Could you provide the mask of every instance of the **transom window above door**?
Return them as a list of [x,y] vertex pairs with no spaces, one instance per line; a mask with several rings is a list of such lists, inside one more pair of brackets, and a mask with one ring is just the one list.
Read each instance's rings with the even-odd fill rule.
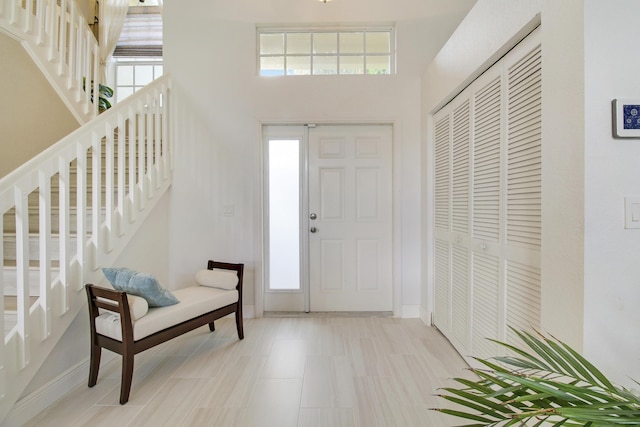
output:
[[394,36],[393,27],[341,29],[326,29],[310,30],[261,28],[257,28],[258,61],[259,75],[264,76],[327,75],[395,74]]

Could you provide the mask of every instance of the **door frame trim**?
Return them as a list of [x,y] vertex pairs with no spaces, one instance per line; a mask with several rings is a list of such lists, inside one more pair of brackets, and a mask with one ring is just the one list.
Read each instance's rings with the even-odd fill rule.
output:
[[[396,195],[401,194],[402,171],[401,132],[401,120],[391,120],[293,120],[257,120],[256,125],[256,131],[258,143],[258,155],[255,160],[254,187],[258,189],[254,197],[254,225],[255,271],[255,287],[254,291],[255,311],[255,318],[263,317],[264,311],[265,276],[266,272],[265,261],[266,242],[265,237],[265,210],[264,155],[264,128],[270,126],[304,126],[309,124],[322,125],[388,125],[392,127],[392,235],[392,304],[394,317],[403,317],[402,290],[402,198]],[[305,165],[305,171],[308,171],[308,165]],[[309,220],[305,215],[304,220]]]

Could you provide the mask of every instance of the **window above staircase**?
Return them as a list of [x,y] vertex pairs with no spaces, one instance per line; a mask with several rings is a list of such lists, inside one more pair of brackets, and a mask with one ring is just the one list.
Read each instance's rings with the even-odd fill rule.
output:
[[145,6],[130,6],[124,23],[120,37],[114,52],[114,57],[150,57],[161,58],[163,42],[162,39],[162,18],[159,6],[147,5],[152,0],[147,0],[142,4]]
[[115,67],[115,80],[112,84],[115,90],[115,102],[119,102],[159,77],[163,74],[162,50],[163,46],[162,35],[162,21],[161,8],[158,4],[158,0],[146,0],[142,2],[131,0],[125,22],[113,55]]

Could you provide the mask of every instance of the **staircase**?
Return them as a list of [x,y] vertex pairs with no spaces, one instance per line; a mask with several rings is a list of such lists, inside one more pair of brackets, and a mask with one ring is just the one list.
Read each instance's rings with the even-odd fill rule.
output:
[[164,76],[102,114],[97,115],[97,106],[82,88],[82,77],[89,76],[97,82],[98,65],[97,44],[73,0],[0,0],[0,29],[20,40],[83,125],[45,151],[0,180],[0,286],[4,300],[0,307],[0,330],[4,331],[4,339],[0,339],[0,425],[86,301],[83,286],[89,282],[100,283],[103,279],[100,267],[112,265],[171,184],[173,159],[172,141],[187,111],[174,96],[169,76]]
[[83,126],[0,181],[0,227],[3,243],[0,249],[0,287],[3,291],[4,303],[0,308],[0,321],[5,334],[0,344],[0,420],[6,415],[85,302],[84,283],[103,281],[99,267],[112,265],[171,183],[170,82],[168,77],[163,77]]

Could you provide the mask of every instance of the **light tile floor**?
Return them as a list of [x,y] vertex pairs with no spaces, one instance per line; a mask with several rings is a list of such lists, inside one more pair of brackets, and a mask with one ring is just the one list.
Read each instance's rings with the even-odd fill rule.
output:
[[101,367],[97,385],[93,389],[82,385],[33,418],[26,426],[251,426],[270,427],[413,426],[434,427],[459,425],[461,420],[428,410],[433,407],[444,406],[445,402],[433,395],[453,376],[465,376],[466,364],[439,332],[416,319],[398,319],[390,317],[348,317],[312,316],[308,317],[269,317],[245,320],[245,340],[237,340],[234,321],[226,318],[216,322],[216,330],[213,334],[203,327],[136,356],[130,402],[119,406],[120,357]]

